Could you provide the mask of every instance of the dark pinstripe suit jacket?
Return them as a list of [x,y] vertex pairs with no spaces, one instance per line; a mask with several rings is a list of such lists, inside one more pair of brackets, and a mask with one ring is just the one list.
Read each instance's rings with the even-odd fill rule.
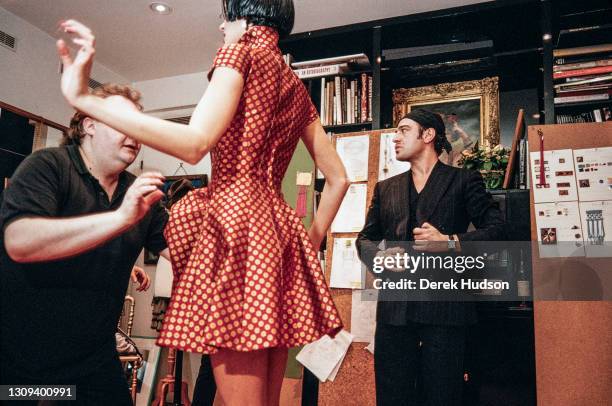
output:
[[[505,227],[502,214],[485,188],[482,178],[478,172],[449,166],[438,161],[420,195],[416,213],[418,226],[427,221],[434,226],[443,234],[457,234],[460,241],[496,241],[503,240],[505,235]],[[371,266],[373,258],[378,250],[377,244],[381,241],[407,241],[410,234],[408,228],[410,223],[409,192],[412,180],[411,171],[404,173],[377,183],[368,212],[365,225],[357,240],[357,247],[361,260],[367,266]],[[428,302],[384,301],[380,300],[377,309],[377,322],[403,326],[409,321],[432,324],[447,325],[466,325],[476,321],[476,314],[474,304],[470,302]],[[470,222],[477,230],[467,232]]]

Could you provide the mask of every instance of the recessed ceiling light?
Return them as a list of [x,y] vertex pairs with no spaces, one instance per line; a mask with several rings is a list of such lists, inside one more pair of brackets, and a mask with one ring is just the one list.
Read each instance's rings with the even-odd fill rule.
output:
[[168,5],[164,3],[158,2],[152,2],[149,7],[152,11],[157,14],[163,15],[167,15],[172,13],[173,9]]

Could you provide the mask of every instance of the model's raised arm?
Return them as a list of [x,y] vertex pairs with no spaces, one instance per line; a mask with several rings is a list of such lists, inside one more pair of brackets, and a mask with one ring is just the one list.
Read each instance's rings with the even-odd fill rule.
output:
[[245,81],[241,74],[231,68],[219,67],[215,70],[207,89],[197,106],[188,125],[174,123],[144,114],[138,111],[128,111],[115,108],[103,99],[90,94],[87,86],[95,52],[95,39],[90,29],[75,20],[67,20],[60,25],[63,30],[74,37],[73,42],[80,47],[73,59],[64,40],[58,40],[57,49],[64,67],[61,82],[62,92],[71,105],[89,116],[146,145],[192,164],[199,162],[214,146],[230,124],[239,103]]

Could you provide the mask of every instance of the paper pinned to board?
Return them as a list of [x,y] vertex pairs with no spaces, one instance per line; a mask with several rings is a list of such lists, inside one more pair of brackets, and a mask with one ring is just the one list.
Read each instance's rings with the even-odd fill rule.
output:
[[368,180],[369,139],[369,135],[365,135],[361,136],[355,136],[339,138],[336,139],[336,149],[345,167],[348,177],[351,182],[359,182]]
[[410,162],[399,161],[396,159],[395,146],[393,139],[395,137],[395,133],[382,133],[380,139],[380,146],[379,167],[378,180],[381,181],[405,172],[409,170],[411,166]]
[[351,333],[354,337],[354,342],[361,342],[370,343],[374,341],[374,337],[376,325],[376,312],[378,291],[374,289],[368,289],[366,290],[355,290],[352,292],[351,315]]
[[365,274],[365,267],[360,260],[356,248],[356,238],[334,238],[332,262],[330,280],[330,287],[336,288],[361,289],[363,285],[363,277]]
[[[540,152],[531,152],[530,157],[530,162],[532,185],[534,199],[534,203],[561,202],[575,201],[579,199],[576,184],[576,174],[574,168],[574,161],[572,149],[565,149],[559,150],[543,151],[544,159],[542,163]],[[544,178],[540,179],[543,174]]]
[[352,232],[360,232],[365,222],[367,199],[367,184],[364,183],[360,184],[351,184],[333,221],[331,228],[331,233]]
[[579,201],[589,201],[612,200],[612,147],[605,148],[600,148],[582,149],[574,150],[575,170],[578,188]]
[[584,238],[581,223],[578,202],[559,202],[555,203],[538,203],[534,205],[540,257],[558,257],[585,256],[584,245]]
[[312,183],[312,172],[297,172],[297,176],[296,183],[297,186],[310,186]]
[[580,214],[584,236],[585,248],[587,257],[612,257],[612,200],[603,201],[581,202],[579,204]]
[[373,354],[374,354],[375,348],[375,341],[373,340],[368,346],[364,348],[366,350]]
[[318,340],[303,347],[296,357],[298,361],[318,378],[322,382],[334,379],[353,339],[353,336],[345,330],[341,330],[333,340],[328,334]]

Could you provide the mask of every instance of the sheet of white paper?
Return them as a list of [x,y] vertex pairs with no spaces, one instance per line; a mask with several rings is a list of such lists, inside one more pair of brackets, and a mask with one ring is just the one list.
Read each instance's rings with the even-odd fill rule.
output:
[[580,214],[584,236],[586,255],[588,257],[612,257],[612,200],[605,201],[579,202]]
[[367,184],[351,184],[344,198],[337,214],[332,224],[331,229],[332,233],[347,232],[360,232],[365,222],[367,190]]
[[375,343],[373,340],[368,346],[364,348],[366,350],[374,354],[375,348]]
[[303,347],[301,351],[297,354],[296,358],[299,362],[316,376],[320,381],[325,382],[339,365],[343,359],[352,341],[353,335],[344,330],[338,333],[334,339],[326,335],[320,339]]
[[336,365],[330,374],[328,378],[328,380],[333,382],[341,366],[348,351],[345,351],[342,355],[341,359],[340,360]]
[[598,148],[574,150],[574,157],[575,167],[578,189],[579,201],[585,201],[612,200],[612,147]]
[[369,135],[364,135],[362,136],[357,136],[338,138],[336,140],[336,149],[346,169],[348,177],[351,182],[359,182],[368,180],[368,168],[369,146]]
[[356,238],[336,238],[334,241],[330,280],[330,287],[337,288],[361,289],[363,285],[362,279],[365,274],[365,268],[359,259],[356,247]]
[[368,343],[373,342],[376,325],[376,310],[378,291],[374,289],[369,289],[365,290],[356,290],[352,292],[351,319],[351,333],[354,337],[354,342],[363,342]]
[[393,140],[395,133],[382,133],[380,139],[380,151],[379,162],[378,181],[383,180],[407,171],[410,169],[410,162],[397,161]]
[[530,157],[530,164],[532,179],[532,186],[534,193],[534,203],[573,201],[578,200],[576,181],[576,174],[574,170],[574,166],[572,150],[566,149],[562,150],[544,151],[545,185],[540,184],[540,152],[531,152]]
[[539,245],[540,257],[561,257],[584,256],[584,239],[580,218],[578,202],[561,202],[557,203],[543,203],[535,204],[535,208],[536,223]]

